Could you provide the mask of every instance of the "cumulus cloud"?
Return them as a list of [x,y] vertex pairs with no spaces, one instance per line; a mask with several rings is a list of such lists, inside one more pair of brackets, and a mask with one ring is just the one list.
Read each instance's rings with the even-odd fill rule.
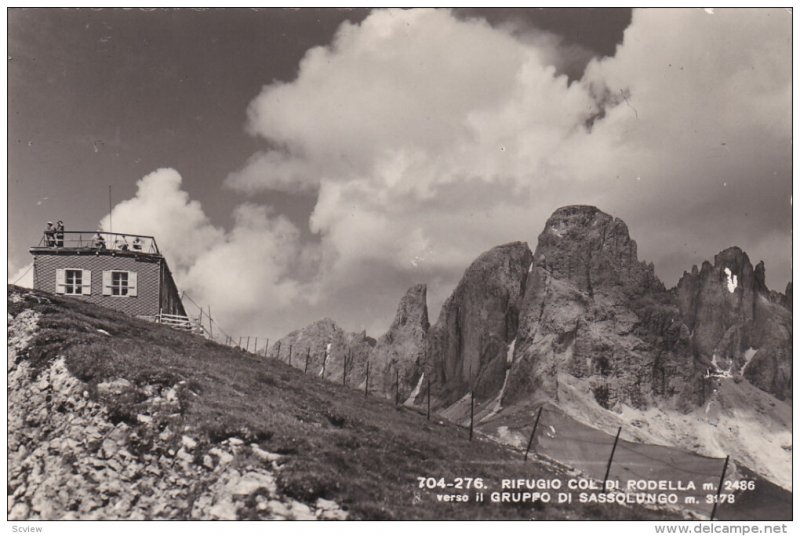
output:
[[[568,173],[604,187],[598,202],[626,219],[641,241],[640,252],[654,261],[668,283],[672,284],[691,259],[697,263],[731,244],[741,245],[757,261],[764,258],[775,283],[782,285],[790,278],[791,178],[791,20],[784,10],[716,9],[713,15],[701,10],[644,9],[636,12],[614,57],[589,64],[583,85],[606,88],[610,94],[627,95],[577,146],[579,154],[597,157],[571,159]],[[678,40],[667,29],[681,29]]]
[[[434,308],[449,291],[468,262],[486,248],[518,238],[533,244],[547,216],[559,205],[590,202],[626,220],[640,246],[640,255],[654,262],[667,284],[674,284],[681,271],[734,243],[746,248],[756,260],[764,257],[774,279],[783,282],[789,277],[790,169],[790,17],[781,10],[666,10],[637,10],[614,56],[590,62],[582,79],[571,83],[559,71],[559,42],[546,35],[526,35],[517,28],[494,28],[479,19],[458,20],[447,10],[378,10],[359,25],[345,23],[329,46],[310,49],[301,63],[296,80],[266,85],[248,108],[248,131],[266,140],[268,147],[227,178],[228,185],[247,192],[262,190],[311,191],[318,199],[309,224],[321,238],[321,289],[333,296],[361,287],[363,295],[347,299],[357,306],[389,286],[395,296],[414,278],[440,284],[430,290]],[[387,298],[381,320],[388,319],[392,308]]]
[[303,284],[297,280],[296,264],[301,254],[299,243],[299,230],[283,216],[272,216],[266,208],[253,205],[244,205],[236,208],[234,228],[219,242],[206,249],[197,259],[183,280],[183,284],[205,303],[214,304],[214,309],[227,325],[245,333],[259,333],[261,315],[283,310],[305,300],[310,289],[303,289]]
[[267,86],[249,107],[249,131],[268,140],[273,148],[254,156],[242,169],[228,177],[228,184],[248,192],[263,188],[288,191],[311,190],[319,197],[309,225],[322,238],[321,288],[337,295],[340,288],[356,289],[361,302],[392,289],[382,308],[390,311],[401,287],[421,279],[443,283],[430,290],[434,301],[440,301],[458,275],[479,251],[503,241],[530,238],[534,218],[527,201],[532,195],[548,196],[546,181],[536,181],[547,158],[575,128],[598,110],[590,94],[556,74],[548,41],[521,40],[478,19],[458,20],[444,10],[377,11],[359,25],[343,24],[331,46],[311,49],[303,60],[296,81]]
[[[459,19],[447,10],[377,10],[359,24],[344,23],[330,45],[308,50],[293,81],[267,84],[248,107],[248,132],[264,140],[264,148],[226,178],[226,185],[245,194],[271,190],[316,196],[316,204],[307,224],[318,240],[309,246],[290,222],[264,208],[246,205],[237,210],[235,227],[227,232],[210,224],[198,205],[181,193],[172,172],[157,172],[163,179],[143,179],[137,201],[173,198],[163,220],[180,219],[188,224],[159,243],[183,245],[195,228],[213,247],[176,256],[184,282],[229,316],[249,314],[274,335],[329,314],[347,327],[379,333],[388,325],[401,292],[415,282],[428,282],[433,316],[470,261],[491,246],[514,240],[527,240],[533,247],[548,215],[564,204],[591,203],[625,220],[639,245],[640,256],[653,262],[668,285],[674,284],[681,271],[734,243],[767,263],[768,276],[782,286],[790,274],[790,194],[791,16],[780,10],[644,10],[636,11],[614,56],[590,61],[580,81],[560,74],[567,59],[557,39],[491,25],[477,18]],[[132,199],[128,214],[148,213]]]
[[33,263],[30,263],[13,272],[9,264],[8,268],[8,272],[10,275],[7,282],[25,288],[33,288]]
[[137,182],[137,191],[134,197],[118,204],[113,208],[110,216],[106,216],[100,223],[103,230],[112,230],[112,227],[120,232],[133,231],[139,234],[155,236],[159,249],[163,251],[172,269],[180,274],[190,268],[204,251],[224,239],[224,231],[212,225],[198,201],[189,199],[188,193],[181,189],[182,177],[175,169],[163,168],[149,174]]

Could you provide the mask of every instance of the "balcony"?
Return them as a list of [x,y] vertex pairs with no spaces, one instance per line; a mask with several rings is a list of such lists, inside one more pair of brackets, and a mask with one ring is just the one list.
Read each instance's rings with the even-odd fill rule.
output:
[[74,251],[79,252],[85,251],[155,255],[160,256],[155,238],[151,236],[126,233],[100,232],[93,231],[46,231],[42,236],[38,245],[31,248],[31,253],[62,252],[66,253]]

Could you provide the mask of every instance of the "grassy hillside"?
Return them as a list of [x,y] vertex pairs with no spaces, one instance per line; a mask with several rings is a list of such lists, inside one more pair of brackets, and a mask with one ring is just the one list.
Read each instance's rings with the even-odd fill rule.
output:
[[[671,514],[614,506],[535,504],[516,505],[485,503],[456,504],[435,500],[441,490],[419,490],[417,476],[453,481],[457,477],[483,478],[487,484],[486,495],[498,489],[501,478],[557,478],[556,469],[533,462],[523,463],[519,453],[482,437],[470,442],[465,429],[437,419],[429,421],[414,411],[395,408],[392,403],[305,374],[276,360],[260,358],[198,337],[146,322],[76,300],[10,287],[8,306],[12,317],[29,308],[39,313],[38,330],[28,346],[17,357],[41,372],[58,357],[63,357],[69,371],[86,385],[87,396],[106,404],[112,423],[125,422],[139,439],[128,448],[134,456],[145,456],[154,443],[153,429],[191,430],[198,444],[193,453],[197,464],[206,453],[228,438],[237,438],[282,455],[276,481],[282,494],[310,503],[319,498],[335,500],[354,519],[645,519],[666,517]],[[143,426],[143,414],[149,411],[139,389],[155,385],[173,388],[177,396],[174,412],[147,416],[148,426]],[[133,387],[113,396],[98,392],[97,385],[120,379],[128,380]],[[244,518],[258,518],[258,511],[239,513]]]

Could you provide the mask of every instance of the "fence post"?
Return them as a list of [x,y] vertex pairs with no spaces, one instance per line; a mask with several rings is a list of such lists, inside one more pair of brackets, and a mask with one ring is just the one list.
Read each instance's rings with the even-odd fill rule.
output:
[[705,403],[705,379],[702,375],[700,378],[701,388],[701,400],[700,405],[704,405]]
[[544,405],[541,405],[538,411],[531,434],[525,451],[524,460],[527,461],[529,452],[533,442],[540,418]]
[[250,336],[247,336],[246,348],[246,352],[249,352],[249,348]]
[[208,312],[209,326],[210,335],[213,339],[213,326],[211,314],[211,308],[209,304],[208,308]]
[[368,359],[367,364],[366,371],[365,388],[364,395],[365,399],[367,398],[368,394],[369,374],[370,363]]
[[269,342],[269,338],[267,338],[265,346],[264,355],[265,359],[267,357],[268,353]]
[[304,374],[307,374],[308,364],[309,364],[310,352],[310,347],[309,345],[306,356],[304,370]]
[[241,348],[242,337],[240,335],[237,347],[240,348]]
[[607,492],[606,491],[607,481],[609,476],[612,463],[615,451],[619,438],[621,431],[621,427],[619,427],[615,439],[612,449],[611,454],[609,458],[603,482],[603,493]]
[[431,409],[430,398],[431,393],[430,384],[430,376],[428,376],[427,381],[427,412],[426,417],[429,422],[430,420],[430,407]]
[[325,377],[326,368],[327,364],[328,353],[327,346],[324,351],[323,358],[323,362],[321,374],[322,379],[326,378]]
[[469,437],[470,442],[473,437],[474,410],[474,390],[471,390],[470,397],[471,395],[470,402],[470,418]]
[[255,337],[255,340],[253,353],[257,354],[258,352],[258,344],[257,346],[258,341],[258,337]]
[[715,517],[720,495],[723,487],[725,475],[729,461],[730,456],[728,455],[725,459],[721,476],[714,502],[710,519],[713,521]]

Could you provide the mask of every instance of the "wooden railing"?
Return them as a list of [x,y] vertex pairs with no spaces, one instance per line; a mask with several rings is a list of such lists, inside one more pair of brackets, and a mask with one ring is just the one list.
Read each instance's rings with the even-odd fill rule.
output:
[[153,322],[163,324],[174,329],[197,333],[205,333],[205,331],[200,324],[196,320],[184,315],[176,315],[164,313],[160,313],[156,315],[140,316],[139,318]]
[[131,251],[137,253],[160,254],[154,236],[123,233],[88,231],[58,231],[54,230],[44,232],[37,247],[50,248],[80,248],[121,251]]

